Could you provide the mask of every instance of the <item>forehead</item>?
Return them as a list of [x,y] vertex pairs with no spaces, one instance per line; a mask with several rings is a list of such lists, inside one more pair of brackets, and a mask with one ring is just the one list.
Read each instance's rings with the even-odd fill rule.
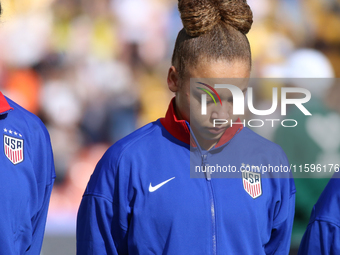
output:
[[238,78],[240,79],[245,78],[249,78],[250,74],[250,68],[248,63],[244,61],[240,60],[228,61],[221,60],[215,61],[207,61],[201,60],[196,66],[192,68],[188,68],[188,73],[190,76],[190,78]]

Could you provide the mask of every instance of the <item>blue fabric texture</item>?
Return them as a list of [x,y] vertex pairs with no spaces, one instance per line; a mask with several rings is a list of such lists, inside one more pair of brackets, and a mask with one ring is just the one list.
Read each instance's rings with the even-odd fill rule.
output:
[[[39,118],[27,111],[6,97],[6,100],[12,109],[8,111],[0,113],[0,130],[2,134],[0,139],[2,143],[0,147],[0,195],[0,254],[12,255],[23,254],[32,254],[36,255],[40,254],[44,233],[48,208],[51,192],[55,177],[54,163],[53,158],[49,135],[44,125]],[[1,93],[2,102],[6,101]]]
[[166,130],[159,119],[139,129],[111,146],[98,163],[85,191],[78,213],[77,226],[77,255],[128,254],[193,254],[197,255],[222,254],[288,254],[289,250],[292,225],[294,216],[295,194],[294,181],[290,175],[286,178],[261,178],[262,195],[254,199],[245,190],[242,179],[242,173],[238,173],[237,178],[196,178],[190,178],[190,170],[192,162],[201,162],[203,153],[207,162],[220,162],[241,167],[242,163],[253,165],[267,164],[288,166],[288,160],[279,146],[263,138],[247,128],[242,129],[228,143],[208,151],[204,151],[198,147],[193,148],[177,139]]
[[299,249],[299,255],[309,254],[307,255],[334,254],[340,254],[340,178],[340,174],[338,171],[329,182],[313,208],[308,226],[301,242]]

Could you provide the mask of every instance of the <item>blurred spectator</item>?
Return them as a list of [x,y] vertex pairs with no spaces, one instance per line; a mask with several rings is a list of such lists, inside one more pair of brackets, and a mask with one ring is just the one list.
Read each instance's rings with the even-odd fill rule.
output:
[[38,114],[40,106],[39,103],[39,95],[41,87],[41,81],[39,76],[34,70],[29,68],[21,69],[8,70],[5,78],[3,83],[4,85],[4,89],[7,95],[14,100],[20,101],[22,106],[26,109],[35,114]]
[[65,178],[63,183],[55,187],[54,188],[51,198],[49,210],[49,220],[46,226],[46,234],[62,234],[73,235],[76,227],[76,216],[84,189],[92,173],[93,168],[101,157],[103,153],[107,150],[109,146],[105,144],[98,144],[93,146],[83,148],[71,159],[69,166],[69,170]]

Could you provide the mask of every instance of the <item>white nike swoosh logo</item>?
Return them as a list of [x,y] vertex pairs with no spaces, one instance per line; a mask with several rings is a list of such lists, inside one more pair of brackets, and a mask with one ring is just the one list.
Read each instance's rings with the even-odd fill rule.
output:
[[175,178],[176,177],[173,177],[153,187],[150,182],[149,188],[149,192],[153,192],[155,191],[167,183]]

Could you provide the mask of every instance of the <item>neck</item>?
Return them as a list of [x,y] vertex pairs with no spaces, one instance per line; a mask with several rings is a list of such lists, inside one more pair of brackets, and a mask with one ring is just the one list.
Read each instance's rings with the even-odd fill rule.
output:
[[204,139],[200,137],[195,134],[195,138],[196,136],[197,141],[201,147],[205,150],[207,150],[207,151],[211,149],[216,145],[218,141],[216,140],[210,140]]
[[207,151],[211,149],[217,144],[219,139],[206,139],[202,137],[199,131],[196,131],[194,127],[191,127],[197,141],[201,148],[202,148]]
[[179,104],[175,103],[175,105],[174,109],[177,120],[184,120],[188,122],[190,125],[190,119],[183,117],[183,115],[182,115],[180,110],[179,110],[177,105]]

